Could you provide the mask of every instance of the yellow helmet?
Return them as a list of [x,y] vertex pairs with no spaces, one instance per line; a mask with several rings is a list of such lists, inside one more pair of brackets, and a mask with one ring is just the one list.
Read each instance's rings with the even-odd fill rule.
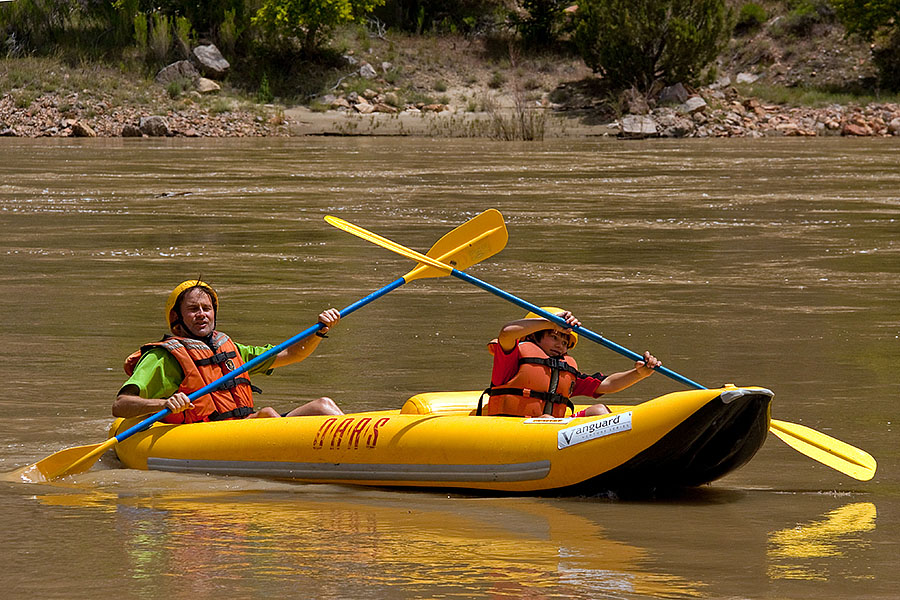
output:
[[[570,338],[569,349],[573,348],[578,343],[578,335],[573,331],[566,331]],[[558,307],[546,306],[548,307],[541,307],[542,310],[555,315],[566,310]],[[528,319],[545,318],[533,312],[528,312],[524,318]]]
[[209,292],[212,298],[214,311],[217,312],[218,308],[218,298],[214,289],[210,285],[198,279],[196,280],[187,280],[175,287],[168,297],[166,305],[166,321],[170,331],[180,317],[173,320],[172,316],[172,312],[181,295],[188,290],[195,287],[200,287]]

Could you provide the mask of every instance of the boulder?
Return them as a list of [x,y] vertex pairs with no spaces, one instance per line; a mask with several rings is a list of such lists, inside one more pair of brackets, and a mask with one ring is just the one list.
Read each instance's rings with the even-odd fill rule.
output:
[[169,129],[167,120],[161,116],[141,117],[139,127],[141,132],[146,135],[152,137],[164,137],[168,135]]
[[644,115],[650,113],[650,107],[646,97],[640,92],[636,88],[632,87],[632,88],[623,92],[622,101],[628,113],[638,115]]
[[347,109],[351,108],[350,102],[344,97],[337,97],[329,104],[330,108],[341,109]]
[[88,125],[80,121],[75,121],[71,126],[71,137],[97,137],[96,132]]
[[704,111],[708,105],[702,97],[696,95],[690,97],[678,107],[678,111],[684,114],[692,114]]
[[368,63],[363,63],[359,69],[359,75],[366,79],[373,79],[377,77],[377,73],[375,69]]
[[646,115],[639,115],[629,114],[622,118],[620,125],[620,133],[623,137],[636,138],[640,138],[649,137],[657,135],[657,124],[653,117]]
[[392,106],[382,103],[376,103],[374,106],[374,110],[375,112],[391,114],[398,112],[398,109]]
[[888,130],[892,135],[896,136],[900,135],[900,117],[896,118],[893,118],[888,125]]
[[872,134],[871,130],[866,126],[851,122],[844,124],[842,131],[842,135],[847,136],[868,136]]
[[193,81],[198,78],[200,74],[194,65],[190,62],[186,60],[180,60],[165,67],[158,72],[155,78],[156,82],[161,85],[166,86],[172,82],[186,79]]
[[191,55],[198,64],[202,73],[207,77],[214,79],[220,79],[224,77],[230,67],[229,63],[222,55],[214,44],[195,47]]
[[676,114],[672,109],[662,109],[655,117],[658,129],[658,133],[660,137],[681,138],[689,136],[694,130],[694,123],[690,118]]
[[687,100],[690,94],[681,82],[668,86],[662,89],[657,97],[657,100],[660,105],[673,104],[682,104]]
[[132,124],[126,124],[122,127],[121,136],[124,137],[143,137],[143,133],[139,127]]
[[194,89],[201,94],[210,94],[219,92],[221,89],[220,85],[210,79],[203,77],[198,77],[194,82]]

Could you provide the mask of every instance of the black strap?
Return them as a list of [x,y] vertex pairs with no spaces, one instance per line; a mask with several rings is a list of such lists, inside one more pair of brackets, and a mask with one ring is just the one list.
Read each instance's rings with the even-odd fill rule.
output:
[[[544,401],[544,414],[552,414],[552,409],[554,404],[564,404],[574,412],[574,405],[569,398],[557,393],[532,390],[525,390],[521,388],[489,388],[482,393],[482,397],[485,395],[491,396],[502,395],[513,395],[534,398]],[[481,398],[479,398],[479,411],[481,407]]]
[[207,358],[195,360],[195,365],[204,366],[214,364],[220,364],[224,363],[228,360],[236,357],[237,353],[233,351],[229,352],[218,352]]
[[576,376],[576,377],[584,375],[572,366],[562,358],[548,357],[549,358],[527,357],[519,358],[519,364],[537,364],[549,367],[551,370],[564,371],[568,372]]
[[483,391],[479,398],[476,411],[476,416],[482,416],[483,401],[484,395],[490,395],[491,388],[489,387]]
[[222,382],[216,389],[216,391],[223,390],[228,390],[233,388],[239,385],[247,385],[251,386],[251,391],[253,388],[249,379],[245,377],[236,377],[229,380]]
[[254,412],[253,408],[244,406],[241,406],[229,411],[222,413],[215,411],[208,416],[209,421],[218,421],[230,419],[240,419],[250,415]]

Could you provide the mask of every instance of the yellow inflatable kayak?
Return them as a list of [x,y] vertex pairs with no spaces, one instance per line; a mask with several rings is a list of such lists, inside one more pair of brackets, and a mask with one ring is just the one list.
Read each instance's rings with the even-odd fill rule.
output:
[[[729,387],[675,392],[633,406],[611,405],[612,413],[601,417],[549,419],[473,416],[480,392],[434,392],[411,397],[400,410],[365,412],[345,415],[227,421],[181,425],[157,424],[120,442],[115,448],[120,459],[127,467],[178,472],[265,477],[318,483],[472,489],[511,492],[558,491],[589,494],[618,489],[648,490],[695,486],[715,480],[746,463],[764,443],[769,425],[772,391],[757,387]],[[110,429],[111,437],[135,424],[139,419],[117,420]]]

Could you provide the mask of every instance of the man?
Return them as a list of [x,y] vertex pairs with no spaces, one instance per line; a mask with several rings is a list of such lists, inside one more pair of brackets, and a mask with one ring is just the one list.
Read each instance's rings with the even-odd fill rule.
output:
[[212,287],[200,280],[190,280],[182,283],[173,290],[168,299],[166,309],[167,322],[172,335],[167,335],[160,341],[145,345],[126,359],[125,368],[130,377],[121,387],[112,408],[113,416],[129,418],[157,412],[167,407],[172,412],[164,420],[168,423],[187,423],[233,419],[315,415],[342,415],[342,411],[330,398],[322,397],[298,407],[282,415],[270,407],[254,409],[250,376],[304,360],[313,353],[329,329],[335,327],[340,319],[340,312],[332,307],[319,314],[318,321],[324,325],[316,334],[283,350],[254,368],[230,380],[218,389],[191,402],[188,395],[269,350],[272,346],[253,347],[235,343],[226,335],[215,329],[218,297]]

